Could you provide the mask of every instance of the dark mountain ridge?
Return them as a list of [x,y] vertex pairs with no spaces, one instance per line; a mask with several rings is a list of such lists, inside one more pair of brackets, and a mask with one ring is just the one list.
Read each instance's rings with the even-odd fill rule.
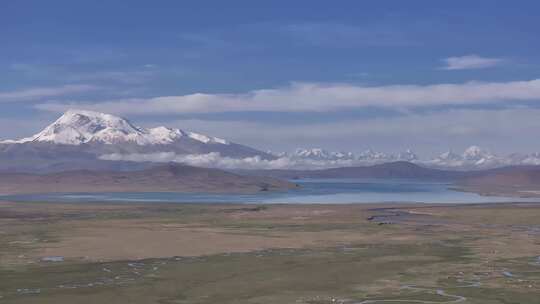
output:
[[279,178],[295,179],[314,178],[398,178],[409,179],[432,180],[453,180],[465,177],[471,175],[477,174],[482,171],[456,171],[426,168],[409,162],[401,161],[367,166],[345,167],[315,170],[242,170],[237,172],[258,176],[269,176]]
[[296,184],[269,177],[261,177],[245,176],[217,169],[202,168],[176,164],[166,164],[140,170],[127,171],[93,170],[80,170],[41,174],[17,173],[0,172],[0,193],[5,194],[30,193],[41,193],[62,192],[66,193],[87,192],[183,192],[241,193],[249,193],[262,191],[285,190],[295,188]]

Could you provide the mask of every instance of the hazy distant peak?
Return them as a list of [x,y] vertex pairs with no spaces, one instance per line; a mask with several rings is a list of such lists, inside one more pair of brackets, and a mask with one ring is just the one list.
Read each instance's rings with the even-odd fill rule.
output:
[[227,145],[229,144],[229,142],[223,139],[215,137],[212,137],[205,135],[193,132],[188,132],[187,135],[191,138],[198,141],[205,143],[215,143]]
[[480,147],[474,145],[469,147],[464,151],[463,156],[464,158],[471,159],[477,159],[488,156],[492,156],[489,153],[481,149]]
[[439,155],[438,158],[442,160],[454,160],[461,159],[461,156],[451,151],[447,151]]
[[402,161],[416,161],[419,159],[417,154],[410,149],[405,150],[405,151],[398,153],[397,158],[397,160]]
[[292,157],[299,158],[303,158],[317,160],[351,160],[355,158],[354,154],[350,152],[330,152],[326,150],[319,148],[312,148],[308,149],[297,149]]

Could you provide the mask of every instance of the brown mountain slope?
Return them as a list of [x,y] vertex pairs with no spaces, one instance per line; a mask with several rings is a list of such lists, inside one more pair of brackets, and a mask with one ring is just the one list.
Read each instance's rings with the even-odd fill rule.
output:
[[313,170],[263,170],[239,171],[243,173],[258,176],[269,176],[279,178],[295,179],[310,178],[390,178],[428,180],[456,180],[477,172],[466,172],[442,170],[423,167],[409,162],[399,161],[397,162],[386,163],[368,166],[347,167]]
[[216,169],[201,168],[175,164],[170,164],[137,171],[92,171],[86,170],[70,171],[40,175],[36,174],[0,173],[0,194],[29,193],[76,192],[197,192],[230,193],[247,193],[260,191],[283,190],[294,188],[295,184],[273,178],[244,176]]
[[466,191],[475,192],[483,194],[509,195],[513,196],[530,197],[540,196],[540,166],[524,166],[522,167],[511,167],[492,170],[478,176],[470,177],[460,180],[457,184],[458,189]]

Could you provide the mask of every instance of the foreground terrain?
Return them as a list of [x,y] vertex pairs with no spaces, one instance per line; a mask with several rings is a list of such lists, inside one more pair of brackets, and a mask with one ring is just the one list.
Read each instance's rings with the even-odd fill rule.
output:
[[342,303],[537,303],[540,295],[540,204],[436,205],[203,205],[175,204],[64,204],[0,202],[0,303]]

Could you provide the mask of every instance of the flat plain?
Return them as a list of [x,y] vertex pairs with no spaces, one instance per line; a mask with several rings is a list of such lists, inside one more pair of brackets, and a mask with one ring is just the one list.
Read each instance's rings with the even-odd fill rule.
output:
[[461,205],[431,205],[427,204],[273,205],[221,204],[79,203],[0,202],[0,303],[327,303],[537,303],[540,296],[540,204],[524,203]]

